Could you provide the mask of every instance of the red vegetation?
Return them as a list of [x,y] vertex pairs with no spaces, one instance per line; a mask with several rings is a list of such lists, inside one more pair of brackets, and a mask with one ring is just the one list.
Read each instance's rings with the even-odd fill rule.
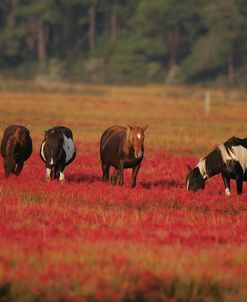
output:
[[[242,297],[246,295],[247,281],[238,282],[235,276],[244,276],[247,272],[246,254],[247,238],[247,187],[242,196],[237,196],[234,183],[231,197],[225,197],[222,179],[218,175],[208,181],[205,190],[196,193],[186,192],[184,181],[187,172],[186,164],[196,165],[196,158],[173,156],[162,150],[154,150],[147,148],[135,189],[130,188],[130,171],[125,171],[125,183],[123,187],[113,187],[101,181],[101,171],[97,144],[81,145],[77,144],[77,157],[73,163],[65,169],[66,183],[55,181],[48,183],[44,182],[45,168],[37,153],[32,154],[19,177],[4,178],[2,164],[0,172],[0,288],[6,292],[6,297],[30,299],[37,297],[42,301],[54,301],[58,299],[68,301],[81,301],[89,299],[93,301],[164,301],[168,298],[187,300],[178,290],[186,286],[189,301],[189,286],[194,286],[194,294],[197,299],[206,290],[205,298],[210,292],[216,300],[220,297],[220,292],[224,287],[233,296],[240,286]],[[210,289],[216,286],[216,292]]]

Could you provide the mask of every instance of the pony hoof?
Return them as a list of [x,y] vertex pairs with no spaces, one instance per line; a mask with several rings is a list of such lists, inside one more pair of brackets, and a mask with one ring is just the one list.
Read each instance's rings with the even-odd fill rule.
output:
[[226,188],[225,191],[226,196],[230,196],[231,194],[229,188]]
[[116,186],[117,183],[115,179],[113,177],[112,179],[111,177],[110,182],[112,186]]

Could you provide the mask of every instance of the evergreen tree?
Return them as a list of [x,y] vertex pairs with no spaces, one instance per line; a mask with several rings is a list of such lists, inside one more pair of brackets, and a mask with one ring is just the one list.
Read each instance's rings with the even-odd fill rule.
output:
[[[77,79],[106,82],[141,83],[147,81],[178,81],[183,82],[214,81],[219,78],[225,80],[230,84],[244,83],[247,79],[247,9],[245,0],[189,0],[185,1],[175,0],[72,0],[0,0],[0,63],[1,71],[7,70],[14,73],[20,66],[26,75],[25,68],[29,68],[33,74],[44,70],[49,73],[49,66],[52,61],[58,62],[62,73]],[[38,66],[46,67],[41,70]]]
[[241,51],[241,47],[243,24],[243,19],[237,6],[235,0],[212,0],[208,4],[202,12],[202,18],[205,28],[205,34],[200,36],[191,50],[191,54],[185,60],[183,68],[188,71],[184,73],[188,77],[195,79],[200,76],[204,77],[213,77],[215,74],[226,73],[229,84],[233,84],[235,80],[235,69],[241,64],[241,60],[239,60],[239,55]]

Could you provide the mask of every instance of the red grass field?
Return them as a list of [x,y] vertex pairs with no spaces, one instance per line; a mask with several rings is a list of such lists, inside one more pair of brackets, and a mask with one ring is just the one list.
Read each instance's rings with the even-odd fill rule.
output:
[[[212,106],[210,115],[205,117],[203,103],[203,91],[194,89],[153,87],[133,88],[119,88],[84,86],[73,86],[73,91],[61,93],[28,93],[0,92],[1,125],[3,130],[6,125],[15,122],[29,126],[34,145],[34,152],[25,165],[22,174],[18,177],[5,178],[0,161],[0,301],[175,301],[247,301],[247,185],[242,196],[237,196],[233,182],[231,197],[225,197],[222,179],[217,176],[209,180],[204,191],[196,193],[186,192],[184,184],[187,164],[196,165],[199,158],[232,135],[243,137],[247,132],[247,105],[244,101],[245,96],[236,92],[225,94],[218,91],[212,92]],[[125,183],[123,187],[113,187],[102,182],[99,155],[99,138],[102,131],[111,124],[150,124],[147,131],[145,157],[137,179],[136,189],[130,189],[130,171],[125,171]],[[44,182],[45,168],[39,157],[39,148],[44,130],[59,123],[72,128],[77,148],[77,158],[65,171],[66,183],[53,182]]]

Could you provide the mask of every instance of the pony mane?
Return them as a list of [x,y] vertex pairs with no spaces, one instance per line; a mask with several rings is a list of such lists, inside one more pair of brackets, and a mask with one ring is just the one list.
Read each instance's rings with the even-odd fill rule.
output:
[[29,134],[28,130],[26,130],[22,128],[17,128],[15,135],[17,137],[19,145],[23,146],[26,143],[27,137]]
[[131,143],[132,139],[132,132],[130,128],[128,127],[126,128],[125,129],[125,135],[123,137],[123,149],[126,154],[130,153],[129,152],[129,150],[132,145]]
[[12,154],[14,153],[14,149],[18,146],[22,146],[25,145],[27,137],[27,133],[26,132],[23,128],[19,127],[17,127],[15,132],[14,135],[11,136],[7,143],[6,150],[6,154]]
[[228,155],[230,156],[230,153],[233,153],[234,155],[234,151],[232,147],[235,146],[242,146],[247,149],[247,138],[243,139],[233,136],[224,143],[225,148]]
[[130,144],[132,136],[132,132],[130,128],[128,126],[126,129],[126,135],[124,139],[124,143]]

